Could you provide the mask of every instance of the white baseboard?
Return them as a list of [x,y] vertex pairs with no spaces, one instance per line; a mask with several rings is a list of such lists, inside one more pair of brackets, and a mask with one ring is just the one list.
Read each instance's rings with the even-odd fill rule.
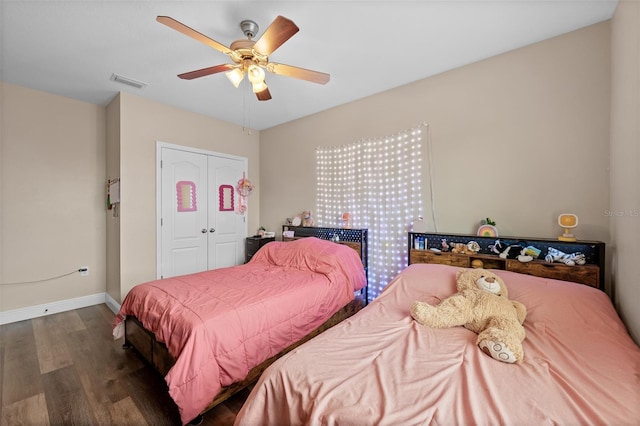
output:
[[107,292],[105,295],[105,303],[114,314],[117,314],[120,309],[121,305],[114,300]]
[[76,309],[101,304],[106,304],[112,311],[116,305],[119,309],[118,303],[106,293],[100,293],[91,295],[44,304],[7,311],[0,312],[0,325],[26,320]]

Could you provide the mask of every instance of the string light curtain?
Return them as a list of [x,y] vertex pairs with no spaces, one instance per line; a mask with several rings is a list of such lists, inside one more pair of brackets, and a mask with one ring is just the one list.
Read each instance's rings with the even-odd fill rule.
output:
[[342,227],[343,212],[350,212],[350,227],[355,228],[367,228],[369,240],[369,299],[375,298],[384,288],[407,264],[407,233],[411,228],[412,222],[422,215],[422,201],[421,178],[423,166],[423,135],[426,125],[421,125],[390,136],[364,140],[343,146],[321,147],[316,148],[317,201],[316,219],[320,227]]

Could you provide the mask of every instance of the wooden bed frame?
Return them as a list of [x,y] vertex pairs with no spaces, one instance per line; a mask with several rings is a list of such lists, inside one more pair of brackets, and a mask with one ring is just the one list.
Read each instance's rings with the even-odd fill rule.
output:
[[[472,235],[437,233],[417,233],[409,232],[408,239],[409,264],[420,263],[429,263],[444,264],[462,267],[482,267],[486,269],[501,269],[541,277],[574,282],[605,290],[605,243],[600,241],[591,241],[581,240],[574,242],[568,242],[551,239],[520,237],[484,237]],[[523,247],[532,246],[541,250],[540,258],[524,263],[514,259],[504,259],[491,252],[490,247],[497,239],[501,240],[504,246],[512,245],[519,245]],[[560,263],[547,263],[544,258],[550,246],[568,254],[579,252],[585,254],[587,264],[570,266]],[[431,250],[442,248],[442,240],[452,243],[461,243],[466,245],[471,241],[477,242],[480,248],[479,252],[471,254],[464,254],[436,251]],[[417,238],[423,238],[423,242],[420,247],[416,246]]]
[[[239,391],[252,384],[259,378],[263,371],[277,359],[314,337],[358,312],[364,305],[363,297],[357,297],[338,311],[323,324],[301,339],[250,370],[246,378],[222,389],[214,399],[205,409],[203,413],[221,403]],[[168,372],[175,362],[164,343],[157,341],[153,333],[145,329],[143,325],[134,317],[128,316],[125,321],[125,349],[132,348],[140,355],[147,364],[164,377]]]
[[[282,356],[319,334],[353,315],[365,306],[367,294],[366,285],[361,294],[340,309],[324,323],[300,340],[287,347],[274,356],[251,369],[245,379],[222,388],[218,394],[213,400],[202,412],[199,417],[207,411],[229,398],[239,391],[256,382],[264,370],[276,360]],[[124,349],[133,349],[139,354],[143,361],[164,377],[175,363],[175,359],[170,354],[165,344],[157,340],[152,332],[146,329],[138,319],[132,316],[128,316],[125,320],[125,338]],[[366,232],[363,241],[358,243],[350,242],[346,245],[355,250],[361,258],[366,273],[367,250]],[[196,418],[190,423],[197,424],[202,419]],[[317,236],[311,232],[304,237]]]

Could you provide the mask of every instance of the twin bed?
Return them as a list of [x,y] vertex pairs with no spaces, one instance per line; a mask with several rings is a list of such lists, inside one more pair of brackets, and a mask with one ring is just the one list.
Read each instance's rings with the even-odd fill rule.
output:
[[290,242],[271,242],[262,247],[247,264],[154,281],[136,286],[126,295],[116,319],[115,336],[125,335],[125,346],[133,346],[149,364],[165,377],[170,395],[178,406],[183,424],[199,417],[200,413],[222,401],[255,380],[268,364],[282,354],[353,314],[365,304],[353,295],[367,284],[361,257],[351,247],[315,238],[304,238]]
[[589,286],[506,271],[494,270],[508,285],[510,298],[524,303],[529,310],[524,324],[527,336],[524,342],[525,359],[519,364],[501,363],[484,354],[476,345],[476,335],[462,327],[447,329],[429,329],[410,318],[409,307],[413,301],[420,300],[435,304],[455,292],[455,273],[459,268],[445,265],[415,264],[407,268],[387,286],[383,293],[357,314],[281,358],[264,372],[236,418],[236,425],[413,425],[417,424],[478,425],[588,425],[628,425],[640,423],[640,350],[630,338],[605,293]]
[[[486,355],[475,345],[477,335],[463,328],[431,329],[420,325],[411,318],[409,311],[412,302],[419,300],[435,304],[455,292],[455,275],[459,267],[428,264],[412,264],[394,279],[377,298],[366,307],[302,345],[284,354],[262,338],[253,345],[276,360],[265,369],[235,420],[237,425],[308,425],[517,424],[637,424],[640,420],[640,350],[631,339],[605,293],[587,285],[494,269],[508,285],[510,298],[526,304],[528,314],[524,324],[527,336],[524,342],[525,360],[517,364],[499,363]],[[241,328],[244,336],[254,336],[252,327],[237,325],[241,316],[267,315],[256,311],[258,304],[249,302],[250,308],[247,312],[239,304],[226,319],[229,328]],[[223,386],[244,375],[250,366],[219,367]],[[352,277],[351,283],[327,312],[346,304],[362,278]],[[309,332],[290,324],[287,332],[274,332],[288,337],[285,347]],[[186,422],[206,406],[208,396],[202,398],[199,406],[185,410],[179,397],[177,401]],[[176,398],[173,384],[175,366],[167,376],[170,392]],[[159,335],[172,353],[174,336]],[[203,286],[192,299],[208,298],[209,289]],[[254,257],[265,261],[270,243]],[[323,264],[325,255],[316,249],[314,261]],[[278,316],[282,306],[268,305],[271,314]],[[335,273],[335,266],[324,265],[323,273]],[[316,327],[322,320],[304,319]],[[213,338],[206,333],[197,339],[209,340]],[[341,251],[336,258],[353,257]],[[260,294],[252,294],[251,300],[261,299]],[[316,302],[305,302],[307,311]],[[226,350],[241,344],[239,339]],[[246,281],[250,277],[240,276],[237,280]],[[356,255],[351,263],[361,261]],[[577,277],[581,266],[575,266]]]

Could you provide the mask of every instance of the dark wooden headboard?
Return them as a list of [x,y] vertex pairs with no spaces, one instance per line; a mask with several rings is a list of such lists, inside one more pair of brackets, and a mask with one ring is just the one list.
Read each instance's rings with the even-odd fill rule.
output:
[[[410,232],[408,236],[409,264],[416,263],[436,263],[464,267],[480,266],[489,269],[502,269],[537,276],[585,284],[604,291],[605,279],[605,243],[600,241],[582,241],[570,242],[548,239],[521,237],[484,237],[473,235],[437,233],[416,233]],[[490,247],[495,244],[496,240],[500,240],[503,246],[516,245],[523,247],[531,246],[540,250],[539,257],[529,262],[523,263],[516,259],[504,259],[491,251]],[[558,262],[550,263],[543,260],[550,247],[554,248],[568,254],[579,252],[585,255],[586,264],[570,266]],[[442,249],[442,239],[450,244],[461,243],[466,245],[471,241],[477,242],[481,250],[474,254],[461,254],[433,251]],[[424,238],[424,243],[417,247],[416,243],[420,238]]]

